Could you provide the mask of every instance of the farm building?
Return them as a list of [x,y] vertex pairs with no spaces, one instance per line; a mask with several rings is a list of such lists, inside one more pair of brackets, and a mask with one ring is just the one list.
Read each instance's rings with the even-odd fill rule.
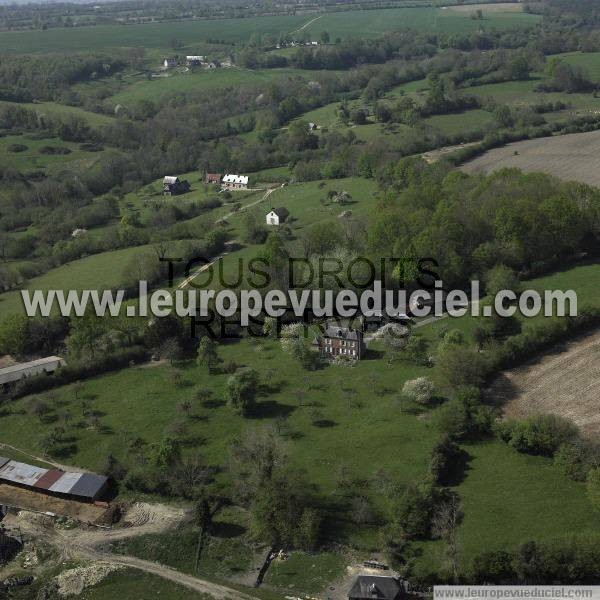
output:
[[207,64],[207,68],[212,70],[213,69],[217,69],[221,66],[219,62],[217,61],[212,61]]
[[320,340],[316,340],[316,344],[323,355],[327,357],[347,356],[347,357],[358,360],[363,356],[366,349],[363,338],[363,333],[360,331],[328,324],[325,328],[323,335]]
[[5,392],[10,385],[24,379],[44,373],[51,374],[60,367],[66,365],[65,360],[57,356],[53,356],[39,359],[25,363],[21,363],[13,365],[0,369],[0,386]]
[[273,209],[266,215],[266,223],[269,225],[279,225],[285,222],[289,215],[289,211],[284,206],[279,208]]
[[186,56],[186,62],[187,66],[197,66],[201,65],[206,62],[206,60],[205,56],[195,55],[188,55],[190,56]]
[[235,174],[226,174],[222,180],[222,184],[224,188],[231,189],[247,189],[249,180],[248,176],[239,175]]
[[173,68],[177,66],[177,60],[174,58],[170,58],[168,57],[163,59],[163,67],[166,68]]
[[354,582],[348,593],[348,600],[400,600],[404,595],[404,590],[401,582],[394,577],[386,576],[359,575]]
[[190,183],[186,180],[181,180],[176,176],[165,176],[163,180],[163,195],[176,195],[185,193],[190,190]]
[[84,502],[93,502],[100,499],[106,491],[109,478],[91,473],[67,472],[60,470],[51,470],[0,457],[0,483],[3,483],[29,489],[31,491],[68,498]]
[[221,174],[211,173],[207,173],[205,176],[204,182],[208,184],[220,185],[221,184],[222,176]]
[[311,132],[316,130],[318,129],[318,125],[317,124],[313,122],[309,122],[308,124],[308,128]]
[[88,233],[88,230],[84,228],[77,228],[72,232],[71,236],[74,238],[78,238]]

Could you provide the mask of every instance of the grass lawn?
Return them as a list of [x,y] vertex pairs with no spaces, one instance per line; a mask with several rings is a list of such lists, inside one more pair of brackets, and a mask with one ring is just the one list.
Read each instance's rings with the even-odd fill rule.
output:
[[313,555],[300,552],[294,552],[285,560],[275,560],[271,565],[265,578],[265,584],[284,590],[289,594],[293,594],[301,592],[305,594],[315,594],[324,590],[327,585],[343,576],[345,572],[346,560],[342,555],[330,552]]
[[142,598],[146,600],[213,600],[212,596],[197,592],[179,584],[145,572],[133,569],[123,569],[111,573],[99,583],[83,591],[79,597],[83,600],[112,600],[116,598]]

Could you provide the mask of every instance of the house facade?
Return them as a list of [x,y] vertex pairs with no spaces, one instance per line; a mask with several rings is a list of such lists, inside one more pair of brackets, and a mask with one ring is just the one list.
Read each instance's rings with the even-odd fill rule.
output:
[[364,355],[366,348],[362,332],[360,331],[328,324],[325,329],[321,338],[317,343],[322,356],[334,358],[340,356],[344,356],[356,360],[360,360]]
[[185,193],[190,190],[190,183],[186,180],[181,180],[176,176],[165,176],[163,180],[163,194],[171,196]]
[[206,60],[205,56],[197,55],[189,55],[187,56],[186,57],[186,65],[189,66],[199,66],[206,62]]
[[227,174],[223,177],[221,182],[224,188],[229,189],[247,189],[249,180],[248,176],[239,175],[235,174]]
[[163,59],[163,67],[166,68],[173,68],[177,66],[177,59],[168,57]]
[[266,225],[279,225],[285,222],[289,215],[289,211],[284,207],[280,207],[271,210],[266,216]]

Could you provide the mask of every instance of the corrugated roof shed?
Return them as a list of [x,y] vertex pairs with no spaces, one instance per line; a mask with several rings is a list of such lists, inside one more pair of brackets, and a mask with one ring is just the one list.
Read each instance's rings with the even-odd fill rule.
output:
[[0,468],[2,468],[10,459],[4,457],[0,457]]
[[59,470],[48,470],[45,474],[40,477],[35,484],[35,487],[42,489],[49,490],[50,487],[63,476],[64,472]]

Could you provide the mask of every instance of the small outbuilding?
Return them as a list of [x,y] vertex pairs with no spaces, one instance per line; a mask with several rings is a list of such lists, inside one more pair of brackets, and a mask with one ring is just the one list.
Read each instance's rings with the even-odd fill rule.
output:
[[282,224],[286,221],[289,216],[289,211],[284,207],[280,207],[271,210],[266,216],[266,221],[267,225],[278,225]]
[[176,176],[165,176],[163,180],[163,195],[176,195],[185,193],[190,190],[190,183],[186,180],[181,180]]
[[359,575],[354,582],[348,593],[348,600],[401,600],[404,596],[404,589],[401,582],[394,577],[386,576]]
[[221,174],[213,173],[208,173],[205,175],[204,182],[207,184],[219,185],[221,184],[222,176]]

